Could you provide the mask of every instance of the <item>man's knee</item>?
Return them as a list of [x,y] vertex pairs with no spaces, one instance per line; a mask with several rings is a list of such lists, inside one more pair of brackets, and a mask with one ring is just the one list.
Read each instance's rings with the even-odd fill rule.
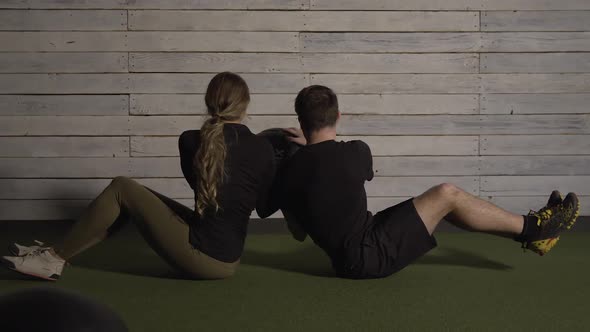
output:
[[448,183],[443,183],[434,187],[434,189],[440,196],[447,197],[451,198],[457,196],[457,195],[460,191],[460,189],[456,186],[452,184]]

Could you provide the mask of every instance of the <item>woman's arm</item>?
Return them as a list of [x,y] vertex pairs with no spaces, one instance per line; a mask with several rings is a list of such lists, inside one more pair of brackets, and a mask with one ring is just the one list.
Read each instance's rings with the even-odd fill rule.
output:
[[193,160],[198,148],[200,140],[199,130],[190,130],[184,132],[180,135],[178,144],[180,157],[181,168],[184,176],[190,186],[194,191],[196,184],[196,177],[194,169]]
[[277,166],[274,159],[274,152],[271,147],[265,155],[271,156],[267,162],[267,166],[262,175],[262,182],[260,191],[258,195],[256,210],[260,218],[266,218],[278,211],[280,204],[281,187],[282,185],[279,180],[280,172],[277,172]]

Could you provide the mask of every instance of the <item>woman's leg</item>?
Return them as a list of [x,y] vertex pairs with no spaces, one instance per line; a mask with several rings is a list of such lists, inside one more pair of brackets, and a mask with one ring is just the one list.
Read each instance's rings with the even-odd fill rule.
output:
[[127,177],[117,177],[111,183],[90,205],[83,215],[65,237],[63,241],[54,247],[56,254],[67,260],[89,247],[99,242],[106,237],[108,230],[123,211],[133,220],[144,237],[153,249],[171,265],[195,278],[213,279],[229,277],[234,274],[237,263],[227,263],[216,260],[194,249],[189,242],[189,226],[155,194],[145,187]]

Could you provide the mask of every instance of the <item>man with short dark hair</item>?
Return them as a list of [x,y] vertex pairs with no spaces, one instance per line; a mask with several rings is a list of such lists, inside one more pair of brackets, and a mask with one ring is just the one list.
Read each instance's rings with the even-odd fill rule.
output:
[[369,145],[359,140],[344,142],[336,142],[336,126],[340,118],[337,98],[333,91],[327,87],[315,85],[303,89],[296,98],[295,109],[302,129],[289,128],[290,140],[305,146],[295,153],[280,171],[275,194],[280,198],[276,203],[283,211],[295,237],[303,241],[307,233],[330,257],[334,270],[342,277],[359,279],[385,277],[400,270],[436,246],[436,241],[432,234],[439,223],[443,218],[457,226],[472,231],[482,232],[512,238],[522,243],[523,247],[542,255],[546,254],[557,242],[560,232],[571,227],[578,216],[579,203],[575,193],[569,193],[563,202],[558,191],[553,192],[547,205],[540,210],[524,216],[511,213],[501,209],[450,184],[444,183],[433,187],[424,193],[373,215],[367,209],[367,199],[364,183],[373,179],[372,157]]

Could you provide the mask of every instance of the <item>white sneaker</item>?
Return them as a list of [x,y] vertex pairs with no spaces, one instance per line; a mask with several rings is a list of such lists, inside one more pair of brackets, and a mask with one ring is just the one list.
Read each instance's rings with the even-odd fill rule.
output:
[[27,246],[23,246],[16,243],[11,244],[8,248],[11,253],[16,256],[24,256],[36,250],[48,249],[51,247],[45,247],[43,242],[36,240],[33,241],[38,245]]
[[65,262],[65,260],[53,256],[48,249],[40,249],[29,252],[26,256],[3,256],[2,259],[9,268],[21,273],[37,277],[48,280],[56,280],[60,278]]

